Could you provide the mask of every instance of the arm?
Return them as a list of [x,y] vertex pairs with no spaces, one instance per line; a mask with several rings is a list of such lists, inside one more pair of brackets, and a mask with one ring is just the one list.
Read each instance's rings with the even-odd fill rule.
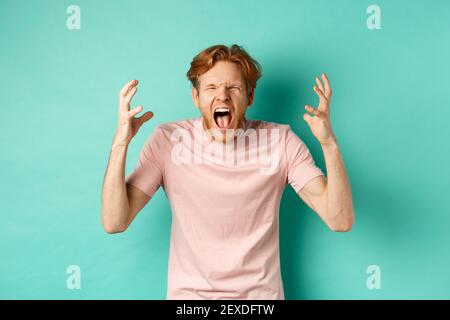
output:
[[321,144],[326,164],[327,178],[323,176],[317,177],[308,182],[298,193],[302,200],[312,208],[333,231],[338,231],[345,232],[350,230],[354,221],[354,212],[353,208],[351,188],[349,180],[336,138],[331,128],[329,107],[332,92],[326,75],[323,76],[324,86],[318,78],[316,78],[317,86],[314,87],[314,91],[318,94],[320,101],[317,110],[308,105],[304,108],[315,116],[305,113],[304,119],[310,127],[314,135]]
[[119,124],[113,142],[103,184],[102,195],[102,221],[105,231],[109,233],[115,233],[125,231],[134,218],[150,199],[150,197],[136,187],[125,183],[125,168],[127,149],[130,142],[144,122],[148,120],[153,116],[153,112],[146,112],[140,117],[134,118],[142,109],[141,105],[131,110],[129,108],[131,100],[137,90],[137,81],[133,80],[126,84],[119,93]]
[[125,183],[125,162],[127,150],[127,146],[123,145],[112,149],[104,179],[102,195],[102,221],[105,231],[109,233],[116,233],[125,231],[134,218],[151,198],[139,189],[131,185]]
[[354,212],[352,202],[352,196],[350,184],[340,152],[337,144],[328,146],[322,146],[323,151],[326,164],[326,169],[328,178],[321,176],[315,178],[308,182],[298,193],[302,200],[321,217],[324,222],[328,225],[331,230],[336,231],[345,232],[350,230],[354,221]]

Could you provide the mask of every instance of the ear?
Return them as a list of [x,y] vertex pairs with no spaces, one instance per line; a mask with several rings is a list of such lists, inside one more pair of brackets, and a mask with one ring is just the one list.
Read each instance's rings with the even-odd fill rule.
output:
[[192,99],[194,104],[198,109],[199,105],[199,95],[197,90],[194,86],[192,89]]
[[248,96],[248,106],[249,108],[252,104],[254,100],[254,88],[252,88],[249,93]]

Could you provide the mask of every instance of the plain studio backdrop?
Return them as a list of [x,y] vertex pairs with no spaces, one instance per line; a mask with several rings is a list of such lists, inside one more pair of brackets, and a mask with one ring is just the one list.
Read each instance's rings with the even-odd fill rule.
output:
[[[124,234],[108,235],[103,230],[100,218],[102,182],[117,121],[117,97],[119,89],[130,79],[140,79],[139,90],[132,104],[154,112],[155,117],[144,125],[129,147],[126,168],[128,173],[134,168],[141,147],[157,124],[200,116],[191,100],[189,84],[185,76],[192,58],[203,49],[214,44],[240,44],[262,64],[263,76],[258,83],[254,105],[249,110],[247,117],[288,124],[308,145],[318,165],[325,170],[321,148],[302,118],[305,104],[317,105],[318,100],[312,89],[315,75],[327,72],[334,92],[331,106],[332,124],[340,145],[353,188],[356,221],[351,233],[334,233],[303,203],[289,185],[283,195],[280,211],[280,243],[282,274],[287,299],[349,299],[450,298],[450,195],[450,124],[450,59],[450,2],[444,1],[250,1],[9,1],[1,0],[0,5],[0,88],[1,94],[0,141],[0,298],[52,298],[71,299],[112,298],[165,299],[170,235],[171,212],[165,193],[160,189]],[[381,9],[381,29],[369,29],[367,7],[374,4]],[[80,29],[68,28],[72,4],[80,10]],[[80,271],[81,289],[70,289],[68,281],[74,271]],[[381,283],[379,290],[367,285],[373,270],[377,270]]]

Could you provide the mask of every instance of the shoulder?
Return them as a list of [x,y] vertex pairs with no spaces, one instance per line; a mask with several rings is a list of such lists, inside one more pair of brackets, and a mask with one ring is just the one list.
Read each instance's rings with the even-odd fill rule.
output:
[[169,122],[164,123],[157,125],[155,129],[164,133],[168,133],[171,134],[174,130],[181,129],[192,130],[195,126],[196,122],[198,122],[200,118],[188,118],[190,119],[186,119]]
[[249,123],[251,124],[248,126],[257,129],[269,129],[266,131],[277,130],[278,141],[280,145],[287,154],[297,154],[300,152],[301,154],[309,152],[309,150],[304,141],[299,135],[295,133],[289,124],[279,123],[260,120],[250,120]]
[[289,124],[280,123],[261,120],[253,120],[253,119],[247,121],[247,129],[263,130],[270,131],[271,133],[275,132],[277,133],[281,140],[285,141],[287,137],[293,134],[295,135],[292,130]]
[[170,140],[171,136],[173,135],[175,131],[180,130],[185,130],[190,132],[194,130],[196,123],[200,120],[197,118],[191,118],[169,122],[163,123],[156,125],[152,133],[149,138],[153,137],[157,139],[165,139]]

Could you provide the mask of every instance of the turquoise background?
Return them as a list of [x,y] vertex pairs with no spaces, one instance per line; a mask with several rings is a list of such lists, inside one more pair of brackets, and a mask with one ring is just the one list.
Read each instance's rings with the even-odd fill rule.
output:
[[[118,298],[165,299],[171,215],[166,195],[160,189],[124,234],[108,235],[103,231],[100,220],[101,187],[117,118],[117,92],[128,79],[140,79],[140,90],[133,102],[155,112],[155,117],[143,127],[130,146],[127,161],[127,174],[135,166],[141,146],[157,124],[199,116],[191,101],[189,84],[185,74],[193,57],[204,48],[217,43],[243,45],[263,66],[263,74],[256,91],[255,102],[247,117],[289,124],[309,147],[318,165],[325,170],[320,146],[302,119],[303,106],[308,103],[316,105],[317,99],[312,89],[314,76],[324,71],[328,73],[334,92],[331,108],[333,126],[341,147],[353,188],[356,222],[351,233],[333,233],[296,195],[291,187],[287,188],[282,201],[280,235],[282,272],[287,299],[361,299],[450,298],[450,170],[448,163],[450,152],[450,97],[450,1],[203,1],[1,1],[0,5],[0,88],[1,92],[0,137],[1,148],[0,159],[0,298],[63,299]],[[381,6],[382,30],[368,30],[366,9],[371,3]],[[71,3],[81,7],[81,30],[66,29],[67,8]],[[382,290],[369,290],[366,285],[368,265],[378,265],[381,269]],[[67,290],[68,265],[79,265],[81,269],[81,290]]]

